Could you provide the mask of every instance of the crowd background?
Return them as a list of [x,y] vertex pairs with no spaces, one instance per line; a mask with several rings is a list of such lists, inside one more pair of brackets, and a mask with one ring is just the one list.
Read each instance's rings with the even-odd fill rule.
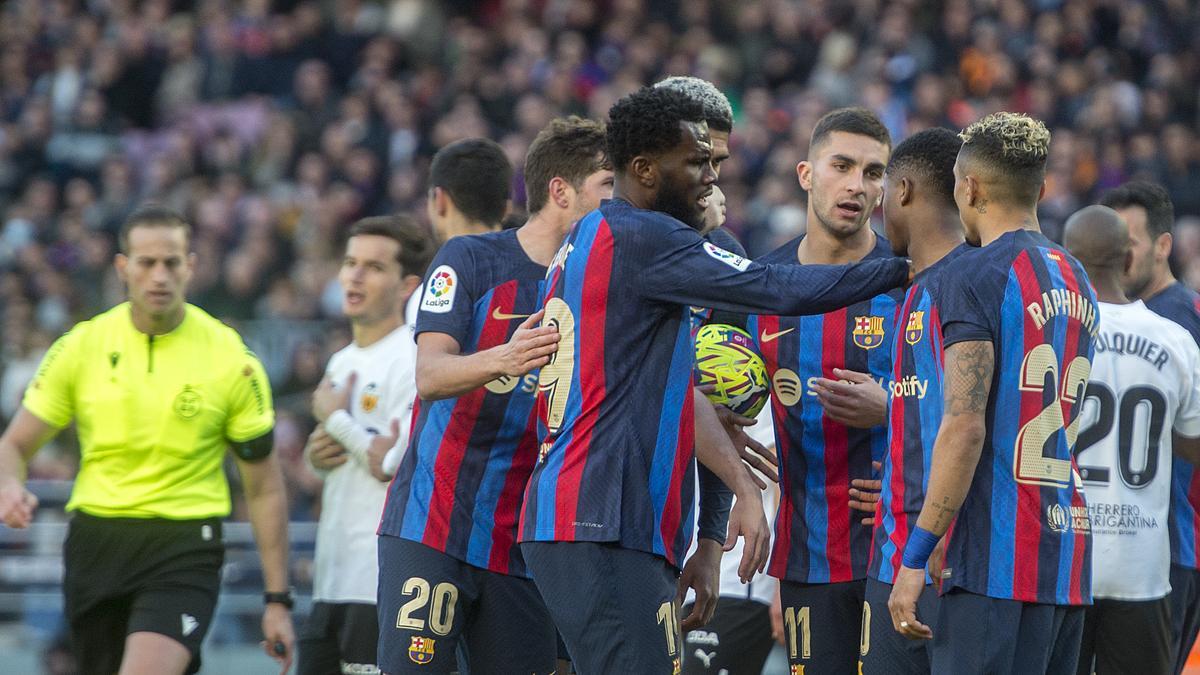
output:
[[[8,0],[0,8],[0,423],[11,416],[36,365],[52,340],[76,322],[122,301],[122,289],[110,267],[118,226],[137,204],[154,199],[184,212],[196,228],[194,247],[199,260],[190,300],[239,328],[269,368],[278,404],[277,450],[285,460],[293,520],[312,520],[318,515],[320,485],[300,457],[309,428],[308,397],[329,355],[350,339],[338,318],[339,292],[335,278],[345,230],[357,217],[402,211],[425,219],[425,175],[434,151],[470,135],[498,140],[519,169],[532,136],[554,115],[573,113],[601,119],[620,95],[674,73],[710,79],[730,97],[736,116],[731,159],[722,166],[721,185],[728,198],[728,226],[755,255],[803,232],[806,208],[794,174],[815,121],[830,108],[860,103],[877,111],[896,140],[935,124],[957,129],[993,110],[1023,111],[1047,121],[1053,133],[1046,197],[1040,207],[1043,229],[1055,238],[1066,216],[1131,177],[1148,177],[1167,186],[1179,216],[1176,249],[1179,275],[1194,287],[1200,284],[1200,5],[1189,0],[932,0],[683,0],[298,1],[290,0]],[[31,478],[70,479],[78,454],[68,433],[33,460]],[[520,170],[513,184],[514,210],[524,208]]]

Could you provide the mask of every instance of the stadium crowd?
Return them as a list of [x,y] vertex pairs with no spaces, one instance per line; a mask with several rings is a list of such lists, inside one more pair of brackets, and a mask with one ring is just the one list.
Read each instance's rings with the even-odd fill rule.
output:
[[[1200,6],[1182,0],[1130,4],[1106,0],[946,0],[942,2],[792,2],[788,0],[656,2],[638,0],[346,1],[96,0],[92,2],[15,0],[0,8],[0,415],[7,422],[47,345],[72,324],[118,302],[122,289],[110,268],[118,226],[137,204],[152,199],[184,212],[197,228],[194,247],[200,259],[190,300],[240,329],[266,362],[279,404],[278,445],[289,478],[293,519],[315,518],[321,486],[300,457],[309,428],[308,397],[330,354],[349,340],[338,316],[337,266],[347,226],[361,216],[402,211],[425,219],[425,178],[433,152],[454,140],[480,135],[498,140],[518,169],[533,136],[555,115],[573,113],[600,119],[619,96],[670,74],[693,73],[719,85],[734,103],[737,127],[720,181],[728,199],[728,225],[754,256],[803,232],[806,208],[793,171],[816,120],[831,108],[859,103],[875,110],[897,140],[930,125],[957,129],[993,110],[1025,111],[1048,122],[1054,138],[1040,219],[1045,232],[1056,239],[1066,217],[1106,189],[1138,176],[1167,186],[1179,217],[1175,250],[1181,279],[1200,287],[1200,49]],[[31,477],[70,478],[75,468],[70,441],[34,461]],[[513,185],[514,212],[524,210],[520,171]]]

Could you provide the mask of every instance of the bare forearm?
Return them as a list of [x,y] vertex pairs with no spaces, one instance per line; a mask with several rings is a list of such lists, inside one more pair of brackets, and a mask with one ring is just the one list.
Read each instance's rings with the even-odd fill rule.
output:
[[916,525],[940,537],[946,532],[965,499],[981,455],[986,433],[986,413],[995,363],[993,344],[983,341],[970,341],[952,344],[945,350],[944,413],[931,460],[931,470],[924,505]]
[[917,522],[919,526],[939,536],[946,532],[964,502],[981,454],[983,438],[970,426],[950,420],[944,422],[936,440],[931,461],[931,470],[924,505]]
[[759,494],[758,488],[751,479],[747,470],[707,398],[697,390],[693,390],[695,407],[696,459],[714,474],[740,498],[751,493]]
[[246,481],[246,494],[249,514],[262,565],[265,590],[269,592],[282,592],[288,588],[288,569],[287,500],[281,472],[273,456],[262,461],[270,466],[256,467],[258,475]]
[[479,388],[503,375],[492,349],[467,355],[446,354],[422,355],[418,360],[416,370],[416,379],[418,394],[424,400],[438,400],[459,396]]
[[12,478],[23,483],[26,477],[26,461],[19,449],[10,441],[5,438],[0,438],[0,479]]

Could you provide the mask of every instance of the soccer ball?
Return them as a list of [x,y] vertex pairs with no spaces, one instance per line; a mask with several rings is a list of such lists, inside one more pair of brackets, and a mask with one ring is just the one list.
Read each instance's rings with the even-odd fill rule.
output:
[[769,386],[765,365],[749,334],[737,327],[723,324],[708,324],[700,329],[695,339],[697,385],[712,385],[716,389],[707,395],[712,402],[726,406],[740,415],[753,418],[760,412],[769,396]]

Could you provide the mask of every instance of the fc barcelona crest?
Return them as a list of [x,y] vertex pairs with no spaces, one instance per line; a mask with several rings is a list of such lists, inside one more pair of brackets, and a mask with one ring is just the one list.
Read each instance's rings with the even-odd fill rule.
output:
[[423,665],[430,663],[434,656],[435,639],[419,636],[413,636],[408,651],[409,658],[414,662],[418,664]]
[[853,334],[854,343],[862,349],[872,349],[882,344],[885,335],[884,326],[884,318],[876,316],[857,316],[855,320]]
[[925,311],[921,310],[917,310],[910,313],[906,327],[905,338],[908,344],[913,345],[917,344],[921,339],[923,335],[923,324]]

